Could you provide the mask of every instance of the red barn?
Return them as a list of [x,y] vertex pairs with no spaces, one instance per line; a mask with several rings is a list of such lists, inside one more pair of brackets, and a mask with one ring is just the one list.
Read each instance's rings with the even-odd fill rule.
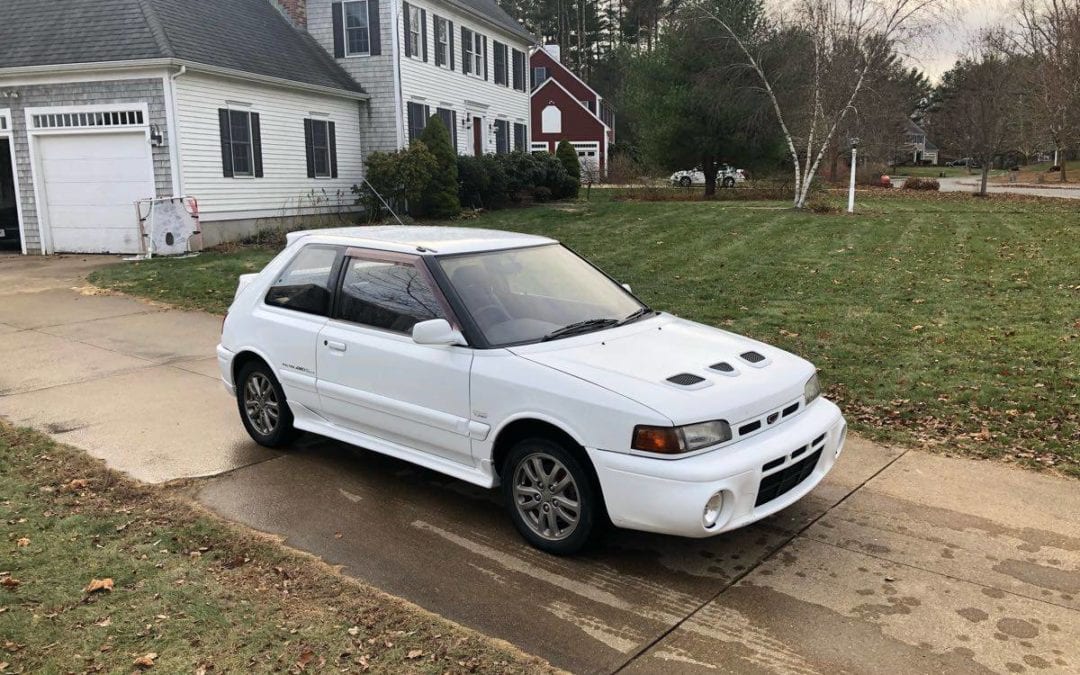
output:
[[531,148],[533,152],[544,151],[554,153],[559,142],[566,140],[576,148],[584,170],[592,172],[597,178],[606,174],[608,163],[608,148],[614,141],[614,114],[600,95],[560,62],[558,45],[547,45],[535,49],[530,56],[532,76],[531,115]]

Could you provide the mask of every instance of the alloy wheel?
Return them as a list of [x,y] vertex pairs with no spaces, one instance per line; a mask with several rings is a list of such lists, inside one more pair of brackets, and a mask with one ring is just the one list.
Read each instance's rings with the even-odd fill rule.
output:
[[276,390],[267,376],[258,372],[251,374],[245,385],[244,406],[245,413],[250,424],[258,433],[268,437],[276,430],[280,416],[280,408]]
[[515,506],[526,525],[537,535],[549,541],[561,541],[574,533],[581,519],[581,496],[573,476],[563,463],[551,455],[537,451],[525,457],[516,467],[513,484],[513,498]]

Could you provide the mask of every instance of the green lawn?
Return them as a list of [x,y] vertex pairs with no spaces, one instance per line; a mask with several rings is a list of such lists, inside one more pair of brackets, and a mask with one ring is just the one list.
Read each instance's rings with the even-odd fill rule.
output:
[[[821,368],[823,381],[857,430],[876,439],[980,456],[1003,456],[1029,465],[1051,465],[1080,476],[1080,212],[1073,203],[1019,198],[975,199],[966,195],[864,197],[855,216],[793,212],[782,203],[628,202],[594,191],[591,201],[494,212],[465,222],[471,225],[545,234],[558,238],[634,288],[638,295],[657,308],[768,341],[811,359]],[[247,249],[238,254],[207,254],[193,259],[117,265],[94,274],[93,283],[161,300],[222,312],[241,272],[259,268],[273,252]]]
[[[246,533],[157,488],[145,487],[107,470],[81,452],[60,446],[38,433],[16,430],[0,421],[0,529],[4,550],[0,573],[0,673],[138,672],[135,661],[153,654],[151,672],[175,673],[330,672],[551,672],[545,664],[374,589],[342,578],[326,565],[289,550],[263,536]],[[112,581],[112,591],[84,592],[93,579]]]

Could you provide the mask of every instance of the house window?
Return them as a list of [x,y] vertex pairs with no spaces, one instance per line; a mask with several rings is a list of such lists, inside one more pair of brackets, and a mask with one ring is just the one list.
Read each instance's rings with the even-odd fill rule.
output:
[[532,70],[532,88],[535,89],[545,82],[548,78],[547,67],[534,67]]
[[496,150],[496,154],[505,154],[509,152],[509,131],[510,123],[506,120],[496,120],[495,123]]
[[485,66],[486,52],[484,48],[486,43],[485,38],[478,34],[473,34],[474,46],[474,67],[473,71],[476,75],[486,77]]
[[346,56],[370,54],[370,38],[368,18],[368,1],[364,0],[343,2],[343,10],[345,18]]
[[525,53],[516,49],[512,51],[512,61],[513,89],[521,91],[525,91]]
[[319,119],[306,119],[305,124],[305,140],[307,148],[307,165],[309,178],[337,178],[337,172],[335,123],[327,120]]
[[414,57],[419,57],[422,38],[423,36],[420,8],[411,5],[407,7],[408,13],[410,39],[408,42],[408,55]]
[[434,17],[435,27],[435,64],[441,66],[449,65],[450,43],[450,27],[449,22],[445,19],[438,16]]
[[555,104],[549,104],[542,110],[541,125],[541,131],[546,134],[551,133],[561,133],[562,129],[561,122],[561,111]]
[[449,133],[451,138],[452,145],[456,154],[458,150],[458,145],[457,122],[456,111],[443,108],[437,108],[437,114]]
[[253,119],[258,117],[245,110],[221,109],[219,113],[221,124],[221,140],[225,177],[255,177],[261,173],[261,167],[257,167],[257,156],[254,140],[257,140],[257,134],[253,133]]
[[419,138],[426,126],[427,120],[429,116],[429,107],[421,103],[408,102],[408,133],[410,143]]
[[508,53],[508,46],[495,40],[493,43],[494,65],[494,83],[505,86],[509,86]]
[[514,151],[523,151],[526,149],[527,135],[527,125],[520,123],[514,123]]

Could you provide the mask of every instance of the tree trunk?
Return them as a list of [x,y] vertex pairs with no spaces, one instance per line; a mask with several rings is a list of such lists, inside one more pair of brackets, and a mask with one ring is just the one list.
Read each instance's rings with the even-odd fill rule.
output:
[[981,171],[980,190],[979,195],[984,197],[988,194],[987,190],[988,176],[990,168],[990,162],[983,162]]
[[717,166],[715,158],[708,156],[703,156],[702,161],[702,168],[705,179],[705,194],[706,198],[715,196],[717,183]]

